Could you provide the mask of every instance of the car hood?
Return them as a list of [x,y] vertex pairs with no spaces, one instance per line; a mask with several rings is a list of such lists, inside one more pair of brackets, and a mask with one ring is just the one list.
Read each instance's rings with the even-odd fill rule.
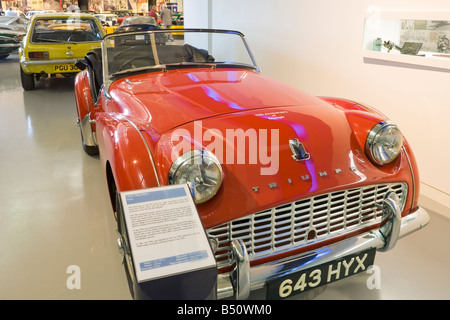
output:
[[[164,114],[163,119],[146,118],[154,128],[169,130],[161,133],[151,129],[143,128],[150,136],[149,143],[155,142],[153,152],[156,162],[163,165],[156,167],[162,184],[168,184],[168,170],[178,156],[192,149],[207,149],[214,153],[222,165],[224,177],[222,187],[214,198],[198,206],[206,228],[293,201],[308,195],[316,195],[341,189],[370,184],[402,180],[401,174],[406,162],[395,162],[382,171],[371,163],[365,155],[365,140],[369,132],[382,118],[379,114],[353,109],[347,109],[339,107],[253,73],[237,72],[236,84],[225,81],[219,84],[216,79],[209,85],[196,73],[197,79],[204,82],[201,86],[167,85],[153,83],[153,88],[161,89],[160,101],[152,101],[161,109],[159,115]],[[296,162],[288,142],[294,139],[300,141],[310,157]],[[153,95],[135,92],[133,97],[140,97],[139,104]],[[150,117],[153,108],[142,110],[144,116]],[[134,89],[144,90],[135,84],[137,79],[129,79]],[[247,86],[236,85],[244,82],[253,85]]]
[[[364,140],[360,142],[348,120],[347,113],[324,102],[300,106],[290,106],[270,108],[223,115],[221,117],[198,120],[182,126],[163,136],[159,143],[157,154],[162,157],[158,162],[171,164],[177,157],[167,152],[176,150],[180,155],[190,150],[184,148],[198,149],[202,148],[207,149],[214,153],[221,163],[224,174],[223,185],[215,198],[198,206],[206,227],[208,227],[297,200],[308,195],[315,195],[333,191],[339,188],[349,188],[364,184],[399,179],[399,166],[385,174],[376,168],[367,158],[364,151]],[[297,162],[294,158],[288,142],[293,139],[299,139],[309,156]],[[361,130],[367,134],[373,124],[379,121],[372,117]],[[167,177],[168,173],[161,169],[160,177]],[[184,144],[180,143],[183,139],[191,140]]]
[[234,113],[238,113],[258,109],[285,106],[299,106],[311,103],[316,99],[307,95],[300,95],[290,87],[253,71],[237,69],[212,72],[206,69],[186,69],[166,72],[140,75],[124,78],[113,82],[109,88],[109,92],[116,103],[116,108],[136,122],[152,127],[156,132],[161,133],[192,121]]

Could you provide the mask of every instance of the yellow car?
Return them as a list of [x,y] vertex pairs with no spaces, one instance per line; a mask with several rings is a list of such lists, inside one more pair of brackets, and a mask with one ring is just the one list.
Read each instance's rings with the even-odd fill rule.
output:
[[31,20],[27,33],[22,39],[21,46],[19,50],[21,81],[24,90],[31,90],[35,88],[35,82],[43,77],[47,77],[51,75],[61,74],[65,76],[69,76],[80,71],[75,65],[76,60],[83,58],[92,49],[101,47],[101,41],[106,32],[98,20],[94,16],[89,14],[69,13],[35,14]]
[[106,26],[104,27],[106,31],[107,34],[110,34],[115,32],[115,31],[118,27],[118,25],[113,25],[115,26]]

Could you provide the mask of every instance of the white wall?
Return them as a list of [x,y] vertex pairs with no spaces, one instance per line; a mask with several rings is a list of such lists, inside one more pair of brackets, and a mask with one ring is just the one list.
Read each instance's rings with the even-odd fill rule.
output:
[[419,165],[422,182],[450,204],[450,135],[448,131],[450,124],[450,73],[365,63],[362,54],[364,27],[364,18],[378,11],[433,12],[448,12],[450,21],[450,1],[446,0],[338,0],[187,0],[184,4],[186,27],[208,27],[240,30],[245,34],[258,63],[264,74],[274,77],[312,94],[342,97],[364,102],[377,108],[397,123],[412,146]]

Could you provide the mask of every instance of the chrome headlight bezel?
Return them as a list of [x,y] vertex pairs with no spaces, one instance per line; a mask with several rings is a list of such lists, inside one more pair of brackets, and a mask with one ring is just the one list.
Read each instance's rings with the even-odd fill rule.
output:
[[366,142],[366,153],[371,161],[378,165],[384,165],[390,163],[396,159],[400,153],[403,146],[403,135],[397,125],[390,121],[382,121],[373,127],[369,133]]
[[[178,157],[173,163],[169,171],[168,178],[170,184],[180,184],[187,183],[190,189],[195,202],[197,204],[205,202],[214,197],[220,189],[223,179],[223,171],[220,163],[213,153],[207,150],[191,150]],[[208,177],[204,177],[205,170],[212,170],[216,178],[208,179],[207,185],[204,180]],[[195,170],[197,171],[197,175],[191,172]]]

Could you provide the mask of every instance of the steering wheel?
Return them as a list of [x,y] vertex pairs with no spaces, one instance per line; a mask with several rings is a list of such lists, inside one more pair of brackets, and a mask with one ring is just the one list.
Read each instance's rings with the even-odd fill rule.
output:
[[72,30],[71,34],[68,39],[67,41],[72,41],[72,37],[75,37],[81,34],[80,32],[86,32],[86,30],[82,28],[76,28]]
[[155,64],[155,59],[154,61],[153,57],[145,56],[136,56],[131,58],[130,58],[125,61],[118,67],[116,72],[132,68],[137,68],[133,64],[134,61],[141,60],[146,62],[142,65],[140,66],[150,66]]

